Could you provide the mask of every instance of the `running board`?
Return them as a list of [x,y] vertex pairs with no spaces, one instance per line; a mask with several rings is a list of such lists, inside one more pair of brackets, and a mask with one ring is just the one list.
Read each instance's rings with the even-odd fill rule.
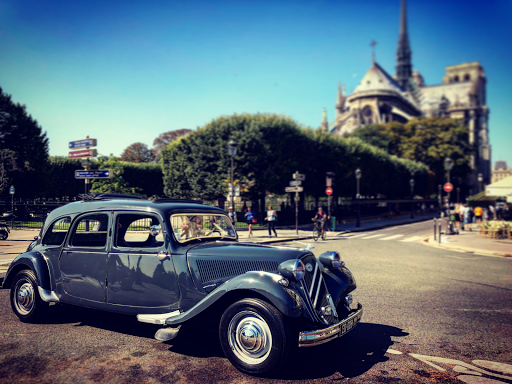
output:
[[143,322],[153,324],[160,324],[164,325],[166,320],[166,319],[180,315],[181,311],[177,310],[169,313],[159,314],[139,314],[137,315],[137,319],[139,322]]

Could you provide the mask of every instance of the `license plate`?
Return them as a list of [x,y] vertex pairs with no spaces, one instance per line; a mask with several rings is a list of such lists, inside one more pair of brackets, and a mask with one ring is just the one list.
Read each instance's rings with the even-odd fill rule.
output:
[[355,327],[359,321],[361,317],[361,314],[357,315],[359,316],[354,316],[354,317],[350,319],[346,322],[340,325],[340,333],[339,335],[340,337],[347,333]]

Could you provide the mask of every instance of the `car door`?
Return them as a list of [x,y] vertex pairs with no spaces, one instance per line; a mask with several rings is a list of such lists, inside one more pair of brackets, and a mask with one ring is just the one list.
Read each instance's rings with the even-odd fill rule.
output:
[[142,307],[160,307],[172,305],[178,301],[179,297],[178,288],[175,270],[170,255],[167,254],[167,240],[162,230],[162,220],[158,215],[144,212],[116,212],[114,216],[114,231],[112,244],[108,258],[108,277],[107,302],[111,304]]
[[63,288],[65,293],[73,297],[98,302],[105,302],[106,298],[106,293],[105,289],[107,270],[107,244],[110,215],[106,213],[95,213],[82,215],[74,223],[66,246],[63,248],[59,262]]

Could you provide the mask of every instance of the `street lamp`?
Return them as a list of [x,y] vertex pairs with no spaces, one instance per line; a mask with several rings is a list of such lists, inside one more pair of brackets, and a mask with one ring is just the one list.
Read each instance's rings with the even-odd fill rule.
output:
[[360,181],[361,175],[362,173],[360,169],[358,168],[355,172],[357,183],[357,196],[356,194],[357,202],[357,216],[356,227],[360,227],[361,226],[360,217]]
[[415,218],[414,217],[414,201],[413,203],[414,195],[414,186],[415,182],[414,179],[410,179],[411,193],[411,219]]
[[457,187],[457,204],[460,204],[460,187]]
[[233,175],[234,163],[234,156],[236,155],[237,149],[237,144],[234,140],[230,140],[228,144],[229,156],[230,154],[231,160],[231,204],[233,215],[235,215],[234,198],[234,179]]
[[483,177],[482,173],[479,173],[478,176],[479,188],[479,192],[483,191],[482,190],[482,187]]
[[438,186],[438,198],[440,212],[442,209],[442,186],[440,183]]

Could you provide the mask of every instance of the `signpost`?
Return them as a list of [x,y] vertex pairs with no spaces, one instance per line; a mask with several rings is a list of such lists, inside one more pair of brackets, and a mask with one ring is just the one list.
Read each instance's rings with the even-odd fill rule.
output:
[[112,170],[76,170],[75,173],[75,178],[78,179],[83,179],[102,178],[112,178],[113,174]]
[[[14,216],[14,204],[13,199],[15,192],[15,187],[12,185],[11,184],[9,191],[10,195],[11,193],[12,201],[12,213]],[[11,219],[11,228],[13,228],[13,219]]]
[[73,141],[69,142],[69,149],[73,149],[84,148],[93,147],[97,146],[97,139],[86,138],[81,140]]
[[448,193],[452,191],[453,189],[453,185],[450,183],[446,183],[445,182],[444,187],[445,192],[449,192]]
[[295,181],[290,181],[290,186],[300,186],[302,183],[302,181],[298,180],[293,180]]
[[294,180],[303,181],[305,180],[305,175],[303,174],[299,174],[298,171],[297,172],[293,174],[293,178]]
[[327,187],[326,189],[326,193],[329,197],[330,196],[333,194],[333,189],[331,187]]
[[97,150],[95,149],[84,149],[86,150],[81,150],[70,152],[69,153],[68,158],[73,159],[81,158],[85,158],[96,157],[97,155]]
[[299,196],[299,192],[303,192],[303,187],[301,187],[302,181],[306,180],[305,179],[305,175],[301,174],[297,171],[293,174],[292,175],[293,181],[290,181],[290,186],[285,188],[285,192],[295,192],[295,200],[296,222],[296,235],[298,235],[298,208]]

